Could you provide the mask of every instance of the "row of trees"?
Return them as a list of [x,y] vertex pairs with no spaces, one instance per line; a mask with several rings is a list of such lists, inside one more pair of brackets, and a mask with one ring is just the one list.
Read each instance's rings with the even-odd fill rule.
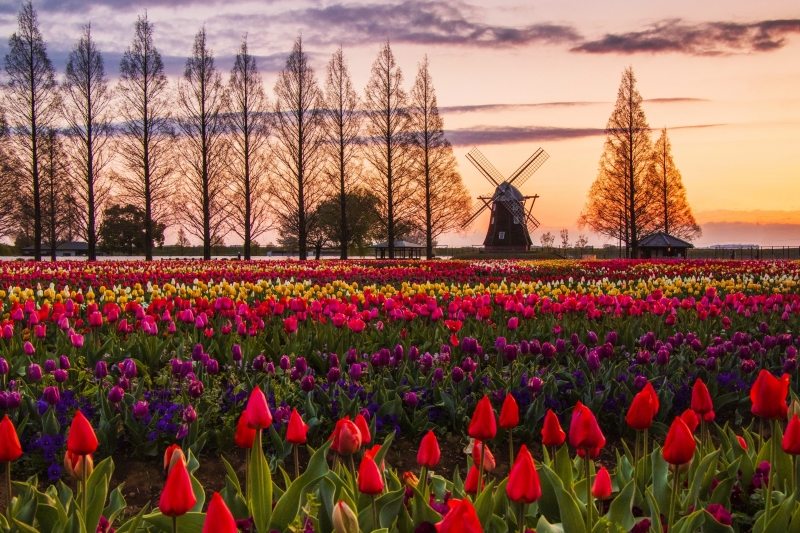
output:
[[394,241],[414,235],[424,238],[429,258],[438,235],[459,228],[470,212],[471,200],[458,172],[452,147],[446,139],[426,56],[409,93],[403,88],[403,77],[388,42],[382,45],[362,97],[353,86],[342,49],[332,55],[321,87],[299,37],[275,83],[273,100],[268,95],[245,35],[226,81],[217,67],[203,27],[197,33],[183,74],[176,83],[169,83],[153,34],[153,25],[144,15],[136,21],[132,43],[121,57],[117,87],[111,87],[90,26],[86,27],[70,53],[62,80],[58,81],[31,3],[25,3],[18,16],[19,30],[11,36],[5,61],[0,148],[0,193],[19,200],[0,214],[0,236],[31,241],[38,261],[45,243],[54,257],[56,244],[79,236],[88,242],[90,260],[96,257],[99,223],[105,209],[139,209],[143,214],[145,257],[152,260],[153,242],[165,227],[176,225],[202,241],[205,259],[211,257],[211,245],[232,232],[244,241],[244,256],[249,259],[254,241],[270,229],[278,229],[282,243],[294,245],[305,258],[310,247],[337,246],[346,259],[347,249],[365,239],[388,239],[390,257],[394,257]]
[[670,141],[665,127],[656,143],[652,143],[651,130],[642,107],[642,97],[636,87],[636,80],[633,69],[629,67],[623,73],[615,107],[606,127],[606,139],[599,165],[599,172],[589,191],[587,202],[579,219],[579,225],[624,244],[628,257],[638,257],[638,243],[645,237],[658,231],[689,240],[700,236],[701,231],[692,214],[680,173],[673,160]]

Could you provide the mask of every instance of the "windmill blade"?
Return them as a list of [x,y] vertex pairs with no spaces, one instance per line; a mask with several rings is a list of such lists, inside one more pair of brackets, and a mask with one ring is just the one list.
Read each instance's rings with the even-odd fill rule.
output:
[[526,218],[526,225],[528,229],[530,235],[539,227],[540,223],[529,211]]
[[461,227],[466,229],[483,211],[483,210],[489,207],[489,203],[482,198],[478,199],[483,203],[475,209],[473,213]]
[[532,156],[515,171],[509,179],[508,182],[518,188],[522,186],[528,178],[540,168],[549,157],[549,155],[540,147]]
[[505,181],[504,177],[500,173],[475,146],[466,156],[473,164],[493,185],[498,186]]

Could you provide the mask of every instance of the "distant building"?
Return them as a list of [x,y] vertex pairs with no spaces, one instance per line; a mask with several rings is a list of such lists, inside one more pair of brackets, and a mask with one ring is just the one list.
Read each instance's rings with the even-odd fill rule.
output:
[[659,231],[639,241],[639,257],[644,259],[659,258],[686,258],[688,249],[695,247],[690,243],[682,240],[678,238]]
[[[395,259],[420,259],[422,251],[425,247],[422,245],[405,241],[395,241],[394,244]],[[376,259],[386,259],[388,256],[388,241],[370,246],[374,249]]]
[[[57,244],[56,249],[56,257],[67,257],[88,256],[88,243],[79,241],[71,241]],[[34,256],[34,246],[28,246],[22,249],[22,256]],[[50,246],[42,242],[41,251],[42,256],[49,256],[51,252]],[[99,256],[104,255],[98,251],[97,254]]]

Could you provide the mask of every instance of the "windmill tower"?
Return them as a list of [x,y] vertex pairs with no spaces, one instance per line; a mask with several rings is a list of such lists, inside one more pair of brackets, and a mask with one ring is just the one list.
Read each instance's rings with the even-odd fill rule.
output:
[[531,212],[538,195],[527,196],[522,194],[519,189],[542,165],[550,156],[540,148],[531,156],[506,180],[477,148],[473,148],[466,156],[495,188],[493,196],[478,196],[478,206],[462,228],[466,228],[473,221],[486,209],[491,209],[490,223],[484,243],[485,250],[504,251],[528,251],[532,243],[530,234],[540,225]]

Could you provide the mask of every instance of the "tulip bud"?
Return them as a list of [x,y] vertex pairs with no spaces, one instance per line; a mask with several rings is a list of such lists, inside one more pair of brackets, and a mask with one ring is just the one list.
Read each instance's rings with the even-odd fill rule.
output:
[[68,474],[75,479],[83,479],[84,471],[87,478],[90,476],[93,471],[93,460],[91,454],[84,455],[80,455],[67,451],[64,457],[64,467]]
[[358,533],[360,532],[358,520],[354,513],[344,501],[339,501],[335,506],[332,515],[332,520],[335,533]]

